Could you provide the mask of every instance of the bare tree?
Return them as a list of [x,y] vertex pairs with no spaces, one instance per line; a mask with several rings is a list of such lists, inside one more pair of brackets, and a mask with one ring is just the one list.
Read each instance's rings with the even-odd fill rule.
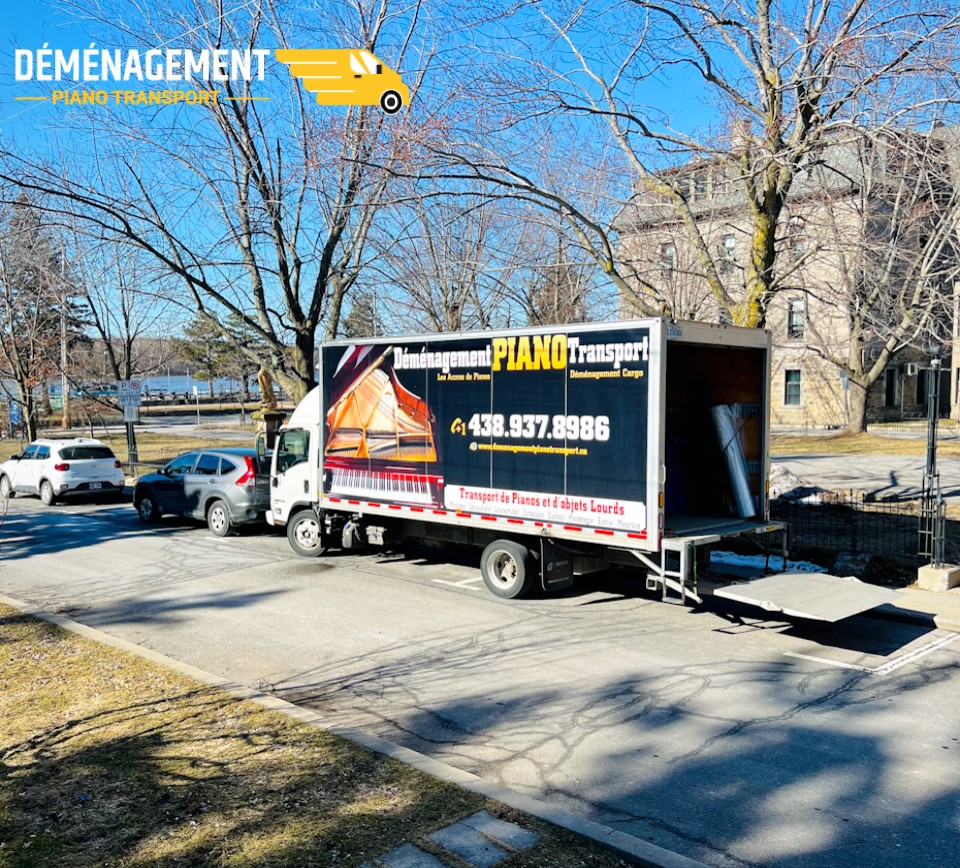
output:
[[[61,136],[63,147],[86,154],[80,165],[64,152],[27,155],[22,147],[8,146],[2,155],[0,178],[17,178],[27,190],[45,194],[47,209],[62,220],[81,221],[89,233],[137,247],[179,282],[182,294],[175,300],[191,315],[200,315],[212,334],[233,338],[232,321],[257,335],[256,348],[267,347],[264,363],[293,397],[300,398],[314,381],[314,345],[318,332],[336,335],[344,301],[364,267],[364,249],[386,200],[391,174],[385,170],[406,158],[414,123],[408,111],[389,117],[377,109],[321,109],[284,68],[277,68],[263,83],[220,82],[218,100],[205,105],[168,107],[158,111],[103,107],[95,132],[80,126]],[[202,0],[195,4],[170,4],[158,10],[105,3],[83,8],[103,34],[123,36],[123,43],[148,47],[172,44],[193,48],[284,48],[289,33],[324,46],[335,41],[383,52],[390,63],[403,70],[411,37],[419,25],[418,4],[395,6],[393,0],[359,0],[350,6],[299,11],[297,4],[268,0],[227,11],[215,0]],[[57,166],[78,166],[69,175]]]
[[960,131],[949,126],[917,131],[851,131],[835,142],[829,155],[816,170],[817,182],[808,186],[809,198],[797,197],[791,208],[792,222],[781,238],[780,279],[786,306],[793,302],[802,313],[799,320],[785,309],[778,319],[786,326],[774,334],[787,356],[798,351],[812,352],[842,373],[847,382],[846,426],[853,431],[866,430],[868,390],[882,377],[894,355],[911,348],[915,360],[930,348],[948,346],[951,336],[953,285],[960,273],[957,232],[960,225]]
[[[500,123],[489,136],[465,129],[462,140],[436,150],[444,159],[459,160],[467,175],[493,182],[562,216],[634,310],[652,314],[671,307],[658,273],[631,267],[632,251],[616,242],[634,229],[670,222],[681,235],[688,272],[704,285],[729,322],[762,327],[778,289],[777,240],[797,178],[816,160],[826,138],[840,128],[865,124],[880,126],[930,118],[938,106],[954,100],[960,13],[955,8],[916,0],[893,0],[878,7],[859,0],[844,5],[818,0],[754,0],[734,4],[712,0],[670,0],[613,4],[535,2],[502,14],[514,27],[498,22],[502,50],[499,76],[494,74],[484,99],[501,107],[484,115]],[[608,203],[619,196],[624,207],[615,223],[607,209],[588,208],[572,183],[559,184],[541,173],[534,148],[521,152],[509,148],[522,130],[524,139],[564,143],[557,130],[577,117],[595,141],[606,141],[618,148],[627,184],[608,190]],[[732,286],[724,271],[726,254],[704,230],[703,210],[721,204],[749,216],[740,239],[742,286]],[[885,94],[868,118],[859,114],[867,91]],[[701,119],[691,121],[680,115],[696,101]],[[654,109],[642,101],[660,96],[662,105]],[[661,87],[662,78],[670,79],[673,91]]]
[[73,335],[65,332],[65,315],[70,293],[66,288],[65,267],[61,249],[49,227],[43,225],[39,211],[21,191],[8,209],[0,237],[0,372],[11,383],[14,394],[8,396],[20,403],[28,439],[35,439],[38,429],[38,395],[46,393],[47,382],[57,371],[65,342]]

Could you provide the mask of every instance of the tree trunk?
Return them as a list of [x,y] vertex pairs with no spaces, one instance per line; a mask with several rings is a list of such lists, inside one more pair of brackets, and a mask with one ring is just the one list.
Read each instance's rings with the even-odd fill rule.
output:
[[853,434],[867,432],[867,386],[850,379],[849,388],[845,393],[846,411],[846,423],[845,432]]

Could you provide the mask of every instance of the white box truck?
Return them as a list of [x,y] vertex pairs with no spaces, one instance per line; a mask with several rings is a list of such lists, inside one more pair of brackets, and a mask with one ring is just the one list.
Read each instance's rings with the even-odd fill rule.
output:
[[783,525],[768,521],[770,335],[761,330],[651,318],[628,321],[465,333],[331,341],[320,346],[319,386],[307,395],[279,431],[273,453],[270,525],[285,526],[291,547],[302,556],[317,556],[329,547],[358,548],[410,539],[434,544],[481,547],[481,574],[488,589],[500,598],[516,598],[537,584],[547,592],[567,587],[578,575],[621,563],[640,567],[648,586],[667,600],[696,600],[697,553],[727,537],[747,535],[785,549]]

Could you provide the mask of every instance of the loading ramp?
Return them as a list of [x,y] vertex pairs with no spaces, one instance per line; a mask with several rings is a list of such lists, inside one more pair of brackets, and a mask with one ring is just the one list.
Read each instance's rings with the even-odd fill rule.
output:
[[853,577],[840,577],[822,573],[787,572],[718,588],[712,592],[716,596],[758,607],[769,612],[779,612],[790,616],[832,623],[888,603],[895,603],[902,592],[865,583]]

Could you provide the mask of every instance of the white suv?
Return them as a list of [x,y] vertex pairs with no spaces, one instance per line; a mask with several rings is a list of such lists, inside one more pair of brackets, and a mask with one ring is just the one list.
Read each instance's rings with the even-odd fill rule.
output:
[[17,493],[38,494],[45,505],[52,505],[61,497],[74,494],[105,493],[115,494],[122,493],[125,479],[121,463],[102,441],[89,438],[42,439],[32,442],[22,454],[13,456],[0,466],[0,496],[7,498]]

